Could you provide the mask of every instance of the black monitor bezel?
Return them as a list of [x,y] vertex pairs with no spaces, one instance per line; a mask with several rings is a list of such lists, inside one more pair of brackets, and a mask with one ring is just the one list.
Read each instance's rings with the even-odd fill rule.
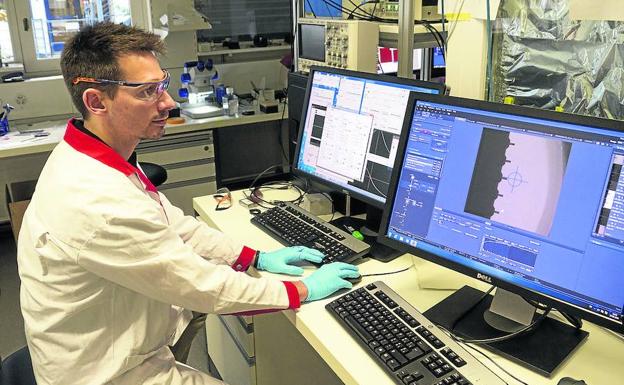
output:
[[[308,82],[305,95],[303,102],[302,112],[299,129],[297,137],[297,144],[292,165],[292,170],[295,175],[302,177],[308,178],[312,181],[332,189],[345,193],[374,207],[383,208],[384,204],[354,190],[326,180],[317,176],[298,169],[298,166],[302,141],[301,141],[305,127],[305,121],[308,111],[310,95],[315,72],[319,71],[331,73],[339,75],[357,77],[376,81],[380,81],[436,90],[441,94],[445,93],[446,88],[444,84],[390,76],[381,75],[356,71],[319,66],[311,66],[308,76]],[[410,94],[415,93],[410,90]]]
[[389,220],[398,186],[398,181],[404,158],[416,102],[423,101],[509,114],[525,117],[542,119],[606,129],[620,132],[624,135],[624,129],[621,122],[606,119],[511,105],[439,95],[428,95],[411,93],[408,103],[408,108],[403,126],[391,177],[388,198],[383,212],[377,241],[387,246],[416,256],[487,283],[515,293],[529,299],[534,300],[557,309],[577,316],[620,333],[624,332],[624,320],[621,324],[611,319],[597,315],[580,307],[492,276],[475,269],[408,245],[390,238],[386,236],[389,224]]

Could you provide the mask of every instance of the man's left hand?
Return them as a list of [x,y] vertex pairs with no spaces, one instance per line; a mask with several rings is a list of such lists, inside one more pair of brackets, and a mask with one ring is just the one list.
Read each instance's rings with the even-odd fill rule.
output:
[[268,272],[285,274],[299,276],[303,275],[304,270],[301,267],[292,265],[290,264],[304,261],[308,261],[316,263],[320,263],[324,257],[324,254],[319,251],[303,246],[296,246],[292,247],[288,247],[270,252],[260,252],[258,256],[257,266],[259,270],[269,271]]

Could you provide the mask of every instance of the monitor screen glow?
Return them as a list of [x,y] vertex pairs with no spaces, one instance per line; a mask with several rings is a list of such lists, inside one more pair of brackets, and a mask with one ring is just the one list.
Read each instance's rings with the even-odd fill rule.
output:
[[372,75],[364,77],[355,72],[324,69],[312,71],[301,130],[298,151],[295,161],[295,170],[352,193],[359,198],[379,206],[384,205],[399,138],[401,132],[410,91],[439,94],[443,86],[431,84],[428,89],[426,85],[418,86],[405,79],[390,80]]
[[387,239],[430,254],[434,261],[445,261],[453,267],[481,273],[503,282],[564,303],[614,325],[622,324],[624,256],[624,132],[611,129],[466,107],[459,102],[417,100],[402,152],[397,158],[395,192],[389,199],[391,208],[382,227]]

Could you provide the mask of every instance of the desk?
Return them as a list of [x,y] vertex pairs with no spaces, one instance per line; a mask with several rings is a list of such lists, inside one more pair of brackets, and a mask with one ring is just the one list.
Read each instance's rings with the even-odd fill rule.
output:
[[[282,120],[287,121],[288,114],[284,105],[280,105],[279,113],[267,114],[257,111],[254,115],[222,116],[200,119],[191,119],[187,117],[184,124],[166,126],[166,134],[161,140],[141,142],[137,148],[139,160],[152,162],[163,165],[167,168],[169,176],[167,183],[160,188],[174,203],[183,208],[188,214],[192,213],[191,197],[208,193],[216,188],[218,174],[212,137],[212,129],[240,131],[242,129],[257,135],[267,131],[278,129],[273,123]],[[67,120],[26,124],[11,125],[11,132],[0,138],[0,221],[8,219],[5,203],[5,184],[20,181],[37,179],[46,160],[53,148],[61,141],[65,131]],[[20,130],[33,130],[44,129],[51,134],[45,137],[18,136]],[[287,143],[286,125],[282,122],[282,142]],[[265,164],[258,162],[259,168]],[[277,146],[276,153],[281,153]]]
[[[376,385],[393,383],[386,374],[332,317],[323,307],[332,298],[303,305],[298,311],[285,311],[278,314],[306,341],[343,384],[365,384]],[[568,376],[584,380],[590,385],[601,385],[621,383],[624,376],[624,342],[608,331],[584,321],[584,329],[590,332],[589,338],[555,373],[551,380],[485,350],[487,354],[506,369],[529,384],[556,384],[561,377]],[[404,298],[422,312],[449,295],[452,291],[439,289],[443,287],[458,287],[466,283],[481,289],[488,287],[481,282],[415,257],[405,255],[387,264],[365,259],[358,265],[362,274],[395,271],[414,264],[415,268],[402,273],[381,277],[365,277],[357,287],[381,279]],[[199,217],[210,225],[254,248],[271,251],[282,246],[249,222],[250,216],[247,210],[236,203],[242,196],[241,191],[233,192],[233,207],[224,211],[214,211],[215,201],[210,195],[193,199],[193,206]],[[261,366],[267,359],[259,355],[271,348],[264,347],[262,351],[256,350],[257,385],[265,384],[260,374],[270,370]],[[296,357],[305,353],[306,347],[301,345],[290,351],[266,352],[277,357]],[[518,383],[478,355],[479,359],[510,384]],[[302,379],[309,377],[320,378],[321,373],[312,371],[312,373],[298,372],[297,376]],[[264,272],[259,273],[254,270],[250,273],[285,279],[289,278]],[[260,336],[264,331],[256,323],[255,334]],[[314,267],[306,268],[306,274],[312,273]],[[304,382],[291,382],[295,384]]]

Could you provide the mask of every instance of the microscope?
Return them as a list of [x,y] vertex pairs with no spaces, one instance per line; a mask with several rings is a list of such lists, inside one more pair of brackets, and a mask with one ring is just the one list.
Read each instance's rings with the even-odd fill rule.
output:
[[223,111],[216,101],[214,83],[219,77],[218,73],[211,59],[204,62],[199,60],[195,61],[186,62],[181,77],[182,88],[179,89],[178,95],[188,101],[180,105],[182,113],[193,118],[203,118],[221,115]]

